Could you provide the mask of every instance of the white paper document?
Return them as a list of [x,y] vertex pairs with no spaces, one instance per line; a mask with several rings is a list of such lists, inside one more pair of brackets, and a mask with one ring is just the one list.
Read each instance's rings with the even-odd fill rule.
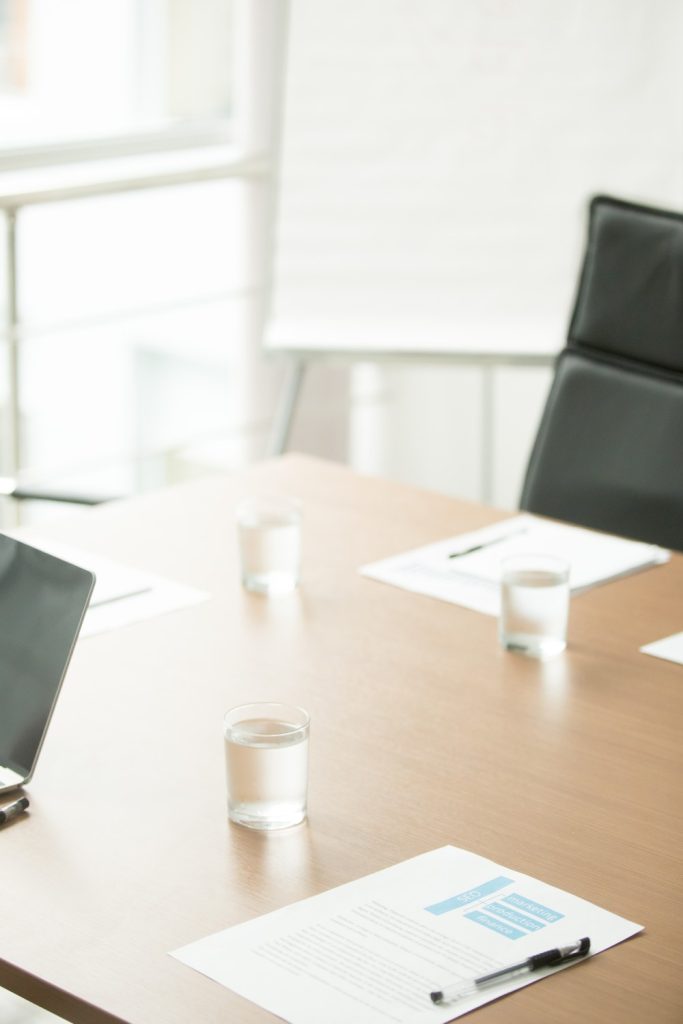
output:
[[657,546],[599,533],[582,528],[543,520],[529,515],[520,515],[479,530],[453,537],[364,566],[359,570],[364,576],[492,615],[498,615],[500,608],[499,584],[502,558],[520,554],[541,554],[561,557],[570,563],[570,587],[573,594],[593,586],[666,561],[671,557],[668,551]]
[[[96,581],[91,599],[80,633],[80,637],[87,637],[204,601],[210,596],[204,592],[153,574],[134,569],[93,553],[48,539],[31,537],[26,542],[57,557],[95,573]],[[17,533],[19,540],[25,538]]]
[[592,955],[636,934],[642,927],[561,890],[461,849],[446,846],[192,943],[171,955],[292,1024],[385,1024],[444,1024],[484,1003],[580,961],[515,976],[464,998],[436,1006],[429,994],[453,983],[469,983],[475,978],[547,950],[590,937]]
[[677,663],[683,664],[683,631],[673,635],[648,644],[640,648],[641,652],[650,655]]

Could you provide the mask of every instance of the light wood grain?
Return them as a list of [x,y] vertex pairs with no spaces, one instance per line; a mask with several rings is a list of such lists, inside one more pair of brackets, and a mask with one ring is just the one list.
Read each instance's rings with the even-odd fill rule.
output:
[[[572,601],[568,651],[544,665],[499,650],[493,618],[364,579],[358,565],[495,521],[503,513],[394,484],[359,477],[344,468],[294,455],[231,478],[218,477],[95,510],[52,525],[50,534],[211,592],[210,602],[79,642],[30,793],[32,811],[0,834],[3,910],[0,935],[0,983],[78,1024],[225,1024],[275,1020],[265,1012],[167,956],[169,951],[215,931],[450,842],[545,880],[646,926],[646,933],[575,968],[476,1011],[482,1022],[677,1022],[683,1018],[683,871],[682,778],[683,668],[637,653],[640,645],[683,628],[683,555],[656,569],[595,589]],[[310,821],[299,828],[266,837],[227,824],[221,727],[224,710],[239,702],[270,698],[303,704],[312,713]],[[246,593],[239,584],[232,513],[241,495],[263,491],[293,493],[304,501],[304,570],[300,592],[273,601]]]

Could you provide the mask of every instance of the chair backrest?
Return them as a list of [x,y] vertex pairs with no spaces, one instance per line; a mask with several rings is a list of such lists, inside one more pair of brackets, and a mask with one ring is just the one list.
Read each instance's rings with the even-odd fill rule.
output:
[[528,465],[520,502],[522,509],[606,531],[683,550],[683,215],[598,195],[591,201],[587,247],[566,347],[557,360],[554,379]]

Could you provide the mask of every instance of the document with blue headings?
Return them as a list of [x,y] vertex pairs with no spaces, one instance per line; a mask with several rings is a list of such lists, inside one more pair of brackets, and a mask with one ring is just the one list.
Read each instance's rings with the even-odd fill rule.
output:
[[[581,964],[587,958],[636,934],[643,927],[571,894],[462,849],[446,846],[204,938],[173,952],[172,956],[292,1024],[388,1024],[443,1024],[485,1003],[570,966],[576,973],[575,983],[581,986]],[[557,965],[510,975],[472,991],[472,981],[551,949],[576,945],[582,938],[590,938],[590,952]],[[449,998],[436,1003],[431,994],[445,993]]]

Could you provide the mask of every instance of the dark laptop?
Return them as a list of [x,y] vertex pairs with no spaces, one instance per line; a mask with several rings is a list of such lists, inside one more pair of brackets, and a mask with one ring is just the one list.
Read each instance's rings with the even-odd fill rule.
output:
[[0,534],[0,792],[13,789],[26,783],[32,777],[54,708],[91,595],[95,580],[93,573],[10,537]]

